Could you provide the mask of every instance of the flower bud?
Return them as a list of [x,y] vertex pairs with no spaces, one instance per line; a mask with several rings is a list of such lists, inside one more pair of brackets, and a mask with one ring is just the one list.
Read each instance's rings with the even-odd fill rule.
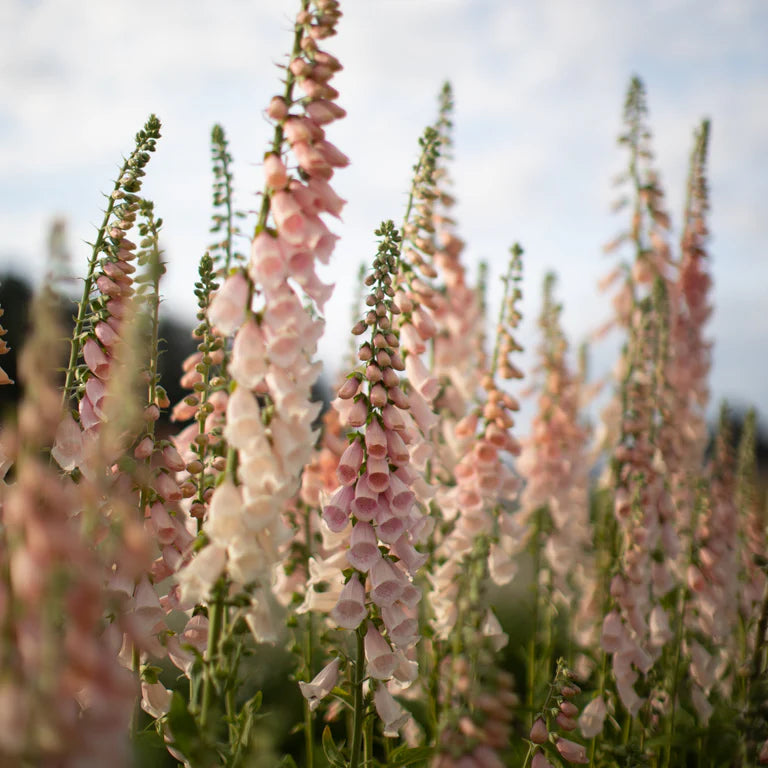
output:
[[531,741],[537,744],[544,744],[548,738],[548,732],[545,721],[540,716],[534,723],[530,732],[529,737]]

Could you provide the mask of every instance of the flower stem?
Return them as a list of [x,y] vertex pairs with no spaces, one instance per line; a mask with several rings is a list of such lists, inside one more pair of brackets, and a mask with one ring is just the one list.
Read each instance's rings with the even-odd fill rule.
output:
[[[306,768],[313,768],[314,756],[314,737],[312,712],[310,708],[309,702],[306,698],[304,701],[304,725],[305,747],[305,762]],[[312,614],[310,611],[307,615],[307,620],[304,631],[304,656],[307,673],[307,679],[311,680],[313,678],[312,671],[312,635],[313,629]],[[309,529],[307,528],[308,533],[306,537],[310,538],[309,533]]]
[[353,729],[351,743],[349,768],[359,768],[360,762],[361,746],[363,729],[364,709],[363,683],[364,679],[363,671],[364,665],[364,638],[362,630],[358,628],[356,635],[357,646],[356,651],[356,660],[353,667],[354,680],[353,685]]
[[218,660],[218,647],[224,619],[224,584],[221,580],[215,588],[215,596],[211,606],[211,616],[210,616],[202,697],[200,722],[203,729],[207,728],[210,713],[214,688],[214,668]]

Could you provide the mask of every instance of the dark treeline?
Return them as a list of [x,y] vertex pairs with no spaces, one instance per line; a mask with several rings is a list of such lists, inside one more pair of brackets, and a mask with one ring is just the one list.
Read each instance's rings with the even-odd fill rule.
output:
[[[5,339],[11,350],[0,361],[3,368],[15,384],[0,388],[0,413],[6,415],[14,409],[23,392],[23,382],[19,381],[17,373],[17,355],[23,346],[30,322],[30,309],[33,291],[27,280],[8,273],[0,275],[0,306],[5,311],[0,323],[7,331]],[[168,317],[162,317],[160,321],[161,353],[158,364],[162,384],[174,404],[187,394],[179,384],[183,360],[195,350],[195,342],[191,336],[191,327]],[[75,301],[62,296],[60,300],[60,326],[69,333],[73,327],[77,306]],[[169,414],[165,411],[161,416],[161,427],[169,427]],[[62,355],[67,354],[67,338],[62,340]]]

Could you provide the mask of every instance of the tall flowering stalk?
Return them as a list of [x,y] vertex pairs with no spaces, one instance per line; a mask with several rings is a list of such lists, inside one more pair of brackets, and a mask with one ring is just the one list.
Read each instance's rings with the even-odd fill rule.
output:
[[369,285],[369,312],[353,331],[358,334],[369,333],[359,350],[363,370],[353,372],[340,390],[342,420],[351,430],[336,472],[340,484],[323,509],[323,519],[330,530],[345,537],[344,585],[330,614],[336,626],[355,631],[356,649],[349,664],[353,724],[350,739],[349,766],[358,766],[361,760],[365,700],[363,684],[366,675],[376,682],[373,704],[384,723],[384,735],[395,735],[407,720],[404,711],[392,698],[387,681],[394,678],[405,685],[414,679],[417,665],[409,659],[409,651],[419,639],[415,609],[422,595],[411,579],[427,558],[414,548],[423,527],[424,515],[415,505],[415,496],[411,486],[415,479],[407,445],[412,438],[402,415],[409,407],[397,372],[405,367],[400,356],[398,334],[392,330],[393,317],[400,309],[393,299],[400,256],[401,238],[391,221],[383,223],[376,233],[381,239]]
[[[321,310],[333,287],[320,282],[315,271],[315,261],[327,262],[336,239],[319,216],[324,213],[338,215],[343,204],[328,184],[335,168],[347,165],[347,158],[325,139],[325,126],[345,113],[334,102],[339,93],[328,83],[341,64],[318,46],[318,41],[333,35],[340,15],[337,2],[304,2],[296,20],[293,49],[287,69],[284,94],[273,98],[266,113],[275,123],[273,144],[264,161],[265,187],[248,264],[231,270],[207,308],[207,322],[224,338],[234,335],[231,349],[224,353],[225,378],[231,382],[223,434],[227,444],[226,469],[210,498],[207,511],[201,501],[196,509],[203,519],[200,536],[201,550],[179,574],[183,600],[209,604],[209,628],[199,714],[202,730],[210,730],[218,674],[235,680],[237,664],[223,649],[240,615],[259,641],[276,638],[270,593],[273,566],[278,563],[291,533],[282,515],[298,488],[300,473],[310,456],[316,436],[312,426],[321,405],[311,402],[311,387],[319,371],[312,359],[324,324],[311,307],[303,307],[296,286]],[[235,616],[230,616],[228,595],[244,595],[245,603]],[[234,700],[231,689],[223,701],[230,718],[234,716]],[[288,148],[297,166],[289,165]],[[294,95],[295,88],[303,90],[304,97]],[[190,408],[198,406],[189,398]]]
[[[3,672],[0,688],[0,718],[2,722],[1,752],[3,764],[68,765],[129,764],[126,724],[137,692],[136,679],[122,667],[114,650],[103,638],[102,614],[109,602],[104,586],[104,555],[93,547],[93,537],[100,534],[98,507],[104,485],[94,487],[84,478],[78,487],[41,459],[41,452],[50,445],[61,416],[59,394],[50,375],[52,361],[59,357],[58,334],[48,296],[36,301],[34,330],[19,363],[27,394],[20,407],[18,429],[4,433],[4,453],[15,458],[16,483],[2,487],[2,534],[0,541],[3,598],[1,611]],[[131,523],[115,514],[111,520],[127,533]],[[123,540],[122,561],[130,559],[131,551]],[[134,562],[142,559],[134,548]],[[135,529],[131,540],[139,543]]]
[[519,486],[505,459],[505,454],[518,455],[520,448],[511,431],[516,401],[501,390],[496,377],[516,378],[517,369],[509,355],[520,348],[513,336],[520,319],[519,309],[522,248],[513,246],[497,330],[497,341],[489,369],[483,373],[480,399],[454,428],[458,461],[451,467],[455,483],[438,499],[447,519],[434,550],[435,567],[431,575],[433,624],[437,640],[449,640],[442,654],[440,642],[434,644],[439,674],[443,678],[440,690],[439,752],[434,764],[450,766],[463,759],[478,759],[498,766],[509,739],[510,708],[517,703],[510,678],[497,668],[495,656],[509,641],[485,596],[489,578],[498,585],[508,584],[515,572],[511,557],[519,548],[519,530],[509,509]]
[[[544,611],[551,611],[551,605],[568,612],[577,647],[588,648],[593,644],[596,619],[592,604],[595,590],[591,524],[589,517],[589,435],[581,419],[582,379],[570,369],[567,357],[568,345],[560,324],[561,309],[553,294],[555,277],[551,273],[545,277],[543,304],[539,324],[543,337],[539,350],[538,371],[540,382],[537,411],[532,424],[530,437],[523,442],[517,466],[526,482],[520,501],[519,521],[533,541],[534,556],[539,566],[534,569],[541,594],[537,602]],[[552,616],[544,624],[549,628],[546,648],[552,648]],[[529,700],[534,693],[536,679],[530,679]]]
[[[97,368],[100,372],[109,361],[109,349],[119,332],[114,329],[120,323],[124,297],[128,295],[133,268],[130,263],[135,245],[125,237],[135,220],[144,170],[160,136],[160,121],[152,114],[143,129],[136,134],[135,148],[124,163],[107,202],[102,223],[93,246],[73,334],[64,388],[64,402],[68,403],[75,387],[81,390],[87,383],[84,379],[85,368],[76,364],[82,355],[85,359],[85,365],[98,379]],[[84,431],[94,424],[92,413],[97,396],[87,393],[87,397],[77,397],[80,402],[86,399]]]

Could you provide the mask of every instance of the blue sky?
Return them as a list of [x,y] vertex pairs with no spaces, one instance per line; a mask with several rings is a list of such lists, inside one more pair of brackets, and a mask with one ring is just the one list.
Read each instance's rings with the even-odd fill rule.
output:
[[[349,117],[331,128],[331,138],[353,161],[337,175],[336,189],[349,201],[342,223],[333,228],[342,238],[327,277],[338,285],[328,309],[328,336],[321,348],[332,369],[339,348],[345,348],[354,273],[374,253],[373,230],[382,218],[400,219],[419,132],[434,117],[437,93],[444,78],[452,79],[456,98],[455,188],[459,203],[457,213],[470,265],[484,257],[498,276],[511,241],[520,240],[526,249],[524,344],[533,349],[541,281],[546,270],[557,270],[567,332],[576,344],[609,315],[607,299],[596,292],[595,283],[613,264],[600,249],[622,226],[609,212],[612,177],[623,168],[624,156],[616,144],[625,87],[634,72],[646,81],[657,161],[673,220],[678,222],[692,132],[702,116],[711,117],[712,251],[716,312],[708,330],[716,342],[713,396],[768,409],[765,298],[768,281],[768,44],[768,6],[761,0],[651,0],[641,3],[619,0],[346,0],[339,34],[328,46],[346,66],[335,82]],[[278,85],[279,69],[290,42],[290,19],[298,3],[286,0],[162,0],[5,0],[0,6],[0,266],[32,277],[42,269],[48,223],[55,214],[68,219],[70,248],[78,270],[83,266],[102,198],[134,133],[152,110],[164,120],[163,138],[149,168],[145,190],[165,220],[165,245],[169,262],[166,310],[189,319],[197,260],[208,244],[210,181],[208,139],[213,122],[222,122],[230,139],[241,208],[252,209],[261,184],[259,164],[270,134],[261,112]],[[596,372],[610,366],[611,347],[594,350]]]

